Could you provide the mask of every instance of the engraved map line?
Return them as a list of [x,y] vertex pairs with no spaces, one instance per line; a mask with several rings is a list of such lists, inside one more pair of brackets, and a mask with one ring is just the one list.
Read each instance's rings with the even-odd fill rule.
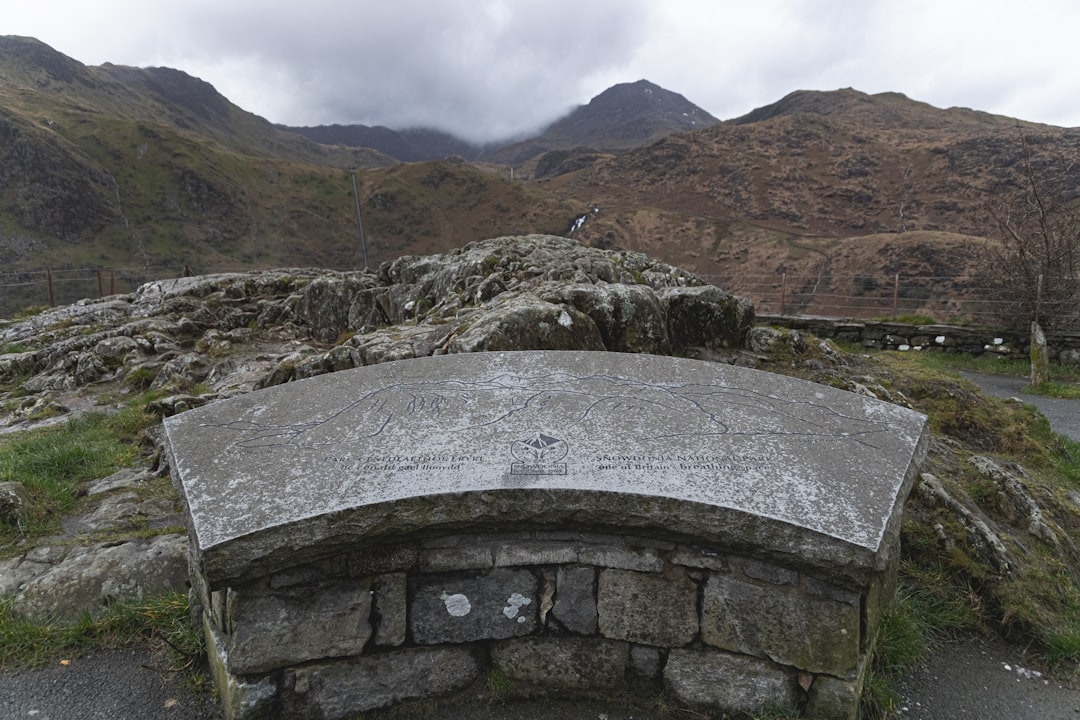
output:
[[[523,412],[542,408],[558,396],[596,398],[578,416],[576,422],[584,421],[605,402],[613,402],[615,410],[624,404],[651,405],[671,411],[678,411],[678,405],[689,404],[716,430],[667,433],[641,436],[636,439],[650,441],[679,437],[742,436],[795,436],[828,437],[852,441],[870,448],[878,448],[866,437],[890,430],[890,425],[884,421],[852,417],[821,403],[781,398],[747,388],[699,383],[668,384],[652,383],[602,374],[575,376],[561,370],[534,377],[500,373],[486,380],[422,380],[393,383],[369,392],[320,420],[303,423],[275,425],[249,420],[237,420],[224,423],[206,422],[203,426],[242,433],[255,432],[255,436],[238,440],[232,445],[241,449],[284,447],[314,447],[301,441],[303,436],[370,402],[370,414],[387,413],[371,432],[355,439],[370,439],[383,434],[398,416],[389,406],[392,399],[384,396],[399,391],[411,396],[404,415],[430,410],[441,414],[449,395],[456,394],[465,405],[474,401],[470,393],[510,391],[533,391],[520,402],[515,396],[510,398],[511,406],[490,419],[465,426],[462,431],[497,424]],[[719,417],[719,413],[704,407],[702,398],[723,397],[726,405],[760,410],[764,400],[767,412],[817,428],[820,432],[786,431],[734,431]],[[781,409],[776,405],[807,406],[837,418],[870,426],[864,430],[842,433],[831,432],[821,423]],[[620,388],[651,390],[675,400],[674,407],[653,399],[616,392],[610,394],[564,387],[568,383],[602,382]]]

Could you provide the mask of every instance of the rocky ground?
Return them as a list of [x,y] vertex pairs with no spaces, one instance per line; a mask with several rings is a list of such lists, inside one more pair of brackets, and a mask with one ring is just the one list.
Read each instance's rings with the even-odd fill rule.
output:
[[[909,406],[943,394],[977,409],[978,397],[961,385],[911,385],[873,375],[860,360],[798,333],[754,326],[752,306],[680,270],[638,254],[595,250],[561,238],[533,236],[481,241],[440,256],[402,258],[371,273],[293,270],[187,278],[149,283],[133,294],[88,301],[0,324],[0,433],[65,421],[88,411],[115,412],[137,400],[158,418],[237,393],[360,365],[441,353],[512,349],[577,349],[674,354],[780,370]],[[28,618],[72,619],[116,600],[186,588],[186,546],[181,509],[170,489],[157,431],[150,428],[139,464],[85,485],[77,511],[65,520],[61,534],[32,541],[17,539],[0,554],[0,597]],[[973,555],[986,565],[1019,563],[1024,543],[1052,543],[1070,563],[1068,527],[1076,512],[1027,490],[1021,470],[1000,465],[985,453],[997,447],[982,436],[983,428],[964,427],[937,439],[930,467],[941,479],[913,495],[911,515],[937,531],[943,544],[971,545]],[[94,655],[43,670],[0,675],[0,717],[213,717],[217,711],[143,653],[118,652]],[[1012,688],[1010,671],[973,663],[971,674],[952,679],[948,664],[956,659],[946,650],[909,683],[908,714],[926,720],[942,717],[944,686],[970,708],[990,695],[978,688]],[[454,717],[561,718],[647,717],[624,708],[575,705],[558,711],[546,705],[452,710]],[[983,510],[949,476],[969,473],[955,457],[974,463],[1001,487],[993,508]],[[12,483],[0,489],[0,520],[18,528],[20,491]],[[1037,714],[1008,717],[1056,718],[1077,704],[1072,693]],[[1018,655],[993,655],[994,662],[1027,665]],[[1052,685],[1042,685],[1040,697],[1051,697]],[[1012,707],[1002,698],[993,707]]]

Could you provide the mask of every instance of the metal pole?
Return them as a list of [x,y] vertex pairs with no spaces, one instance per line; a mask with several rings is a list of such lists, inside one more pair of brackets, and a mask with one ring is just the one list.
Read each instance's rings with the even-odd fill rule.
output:
[[361,209],[355,173],[355,169],[350,169],[356,207],[357,220],[359,231],[364,268],[366,271],[368,268],[368,259],[365,236],[362,222]]

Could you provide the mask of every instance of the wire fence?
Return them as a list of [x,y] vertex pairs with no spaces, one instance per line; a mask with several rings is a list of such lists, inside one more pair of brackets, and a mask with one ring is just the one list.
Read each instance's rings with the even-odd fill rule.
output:
[[[1012,303],[1002,298],[999,289],[979,285],[977,280],[968,276],[839,275],[739,274],[703,275],[702,279],[729,292],[750,299],[760,314],[808,315],[859,320],[879,319],[926,318],[942,323],[989,325],[999,322]],[[69,304],[85,298],[99,298],[133,291],[146,282],[197,274],[253,271],[261,268],[237,267],[192,268],[186,265],[168,265],[159,267],[61,269],[0,273],[0,317],[10,317],[28,308]]]
[[894,319],[916,316],[944,323],[991,324],[998,322],[1015,303],[1003,298],[1001,288],[986,286],[985,280],[967,275],[935,276],[906,276],[899,274],[832,275],[760,274],[702,275],[707,281],[732,293],[751,299],[759,313],[785,315],[812,315],[863,320],[872,319]]

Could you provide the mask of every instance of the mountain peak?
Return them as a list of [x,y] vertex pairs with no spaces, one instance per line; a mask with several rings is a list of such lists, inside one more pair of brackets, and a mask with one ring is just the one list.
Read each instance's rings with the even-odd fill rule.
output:
[[38,87],[46,86],[54,82],[69,84],[76,82],[91,86],[95,84],[92,76],[83,64],[55,50],[48,45],[34,38],[10,35],[0,36],[0,77],[12,83],[17,82],[30,83]]
[[831,91],[799,90],[790,93],[774,103],[758,108],[730,122],[736,125],[743,125],[799,115],[817,115],[844,119],[864,127],[916,130],[937,130],[946,129],[952,132],[983,131],[996,125],[1006,128],[1015,126],[1017,120],[963,108],[942,109],[921,101],[914,100],[899,92],[884,92],[870,95],[850,87]]
[[619,149],[661,138],[672,133],[706,128],[719,123],[717,119],[679,94],[665,89],[643,78],[635,82],[616,84],[596,96],[586,105],[578,108],[549,127],[546,134],[571,139],[577,145],[589,145],[604,149]]
[[676,133],[704,129],[719,124],[719,120],[681,95],[665,89],[643,78],[637,82],[616,84],[593,98],[588,104],[578,107],[551,125],[538,137],[512,145],[494,154],[493,158],[501,162],[519,163],[543,152],[586,147],[603,151],[620,151],[642,146]]

